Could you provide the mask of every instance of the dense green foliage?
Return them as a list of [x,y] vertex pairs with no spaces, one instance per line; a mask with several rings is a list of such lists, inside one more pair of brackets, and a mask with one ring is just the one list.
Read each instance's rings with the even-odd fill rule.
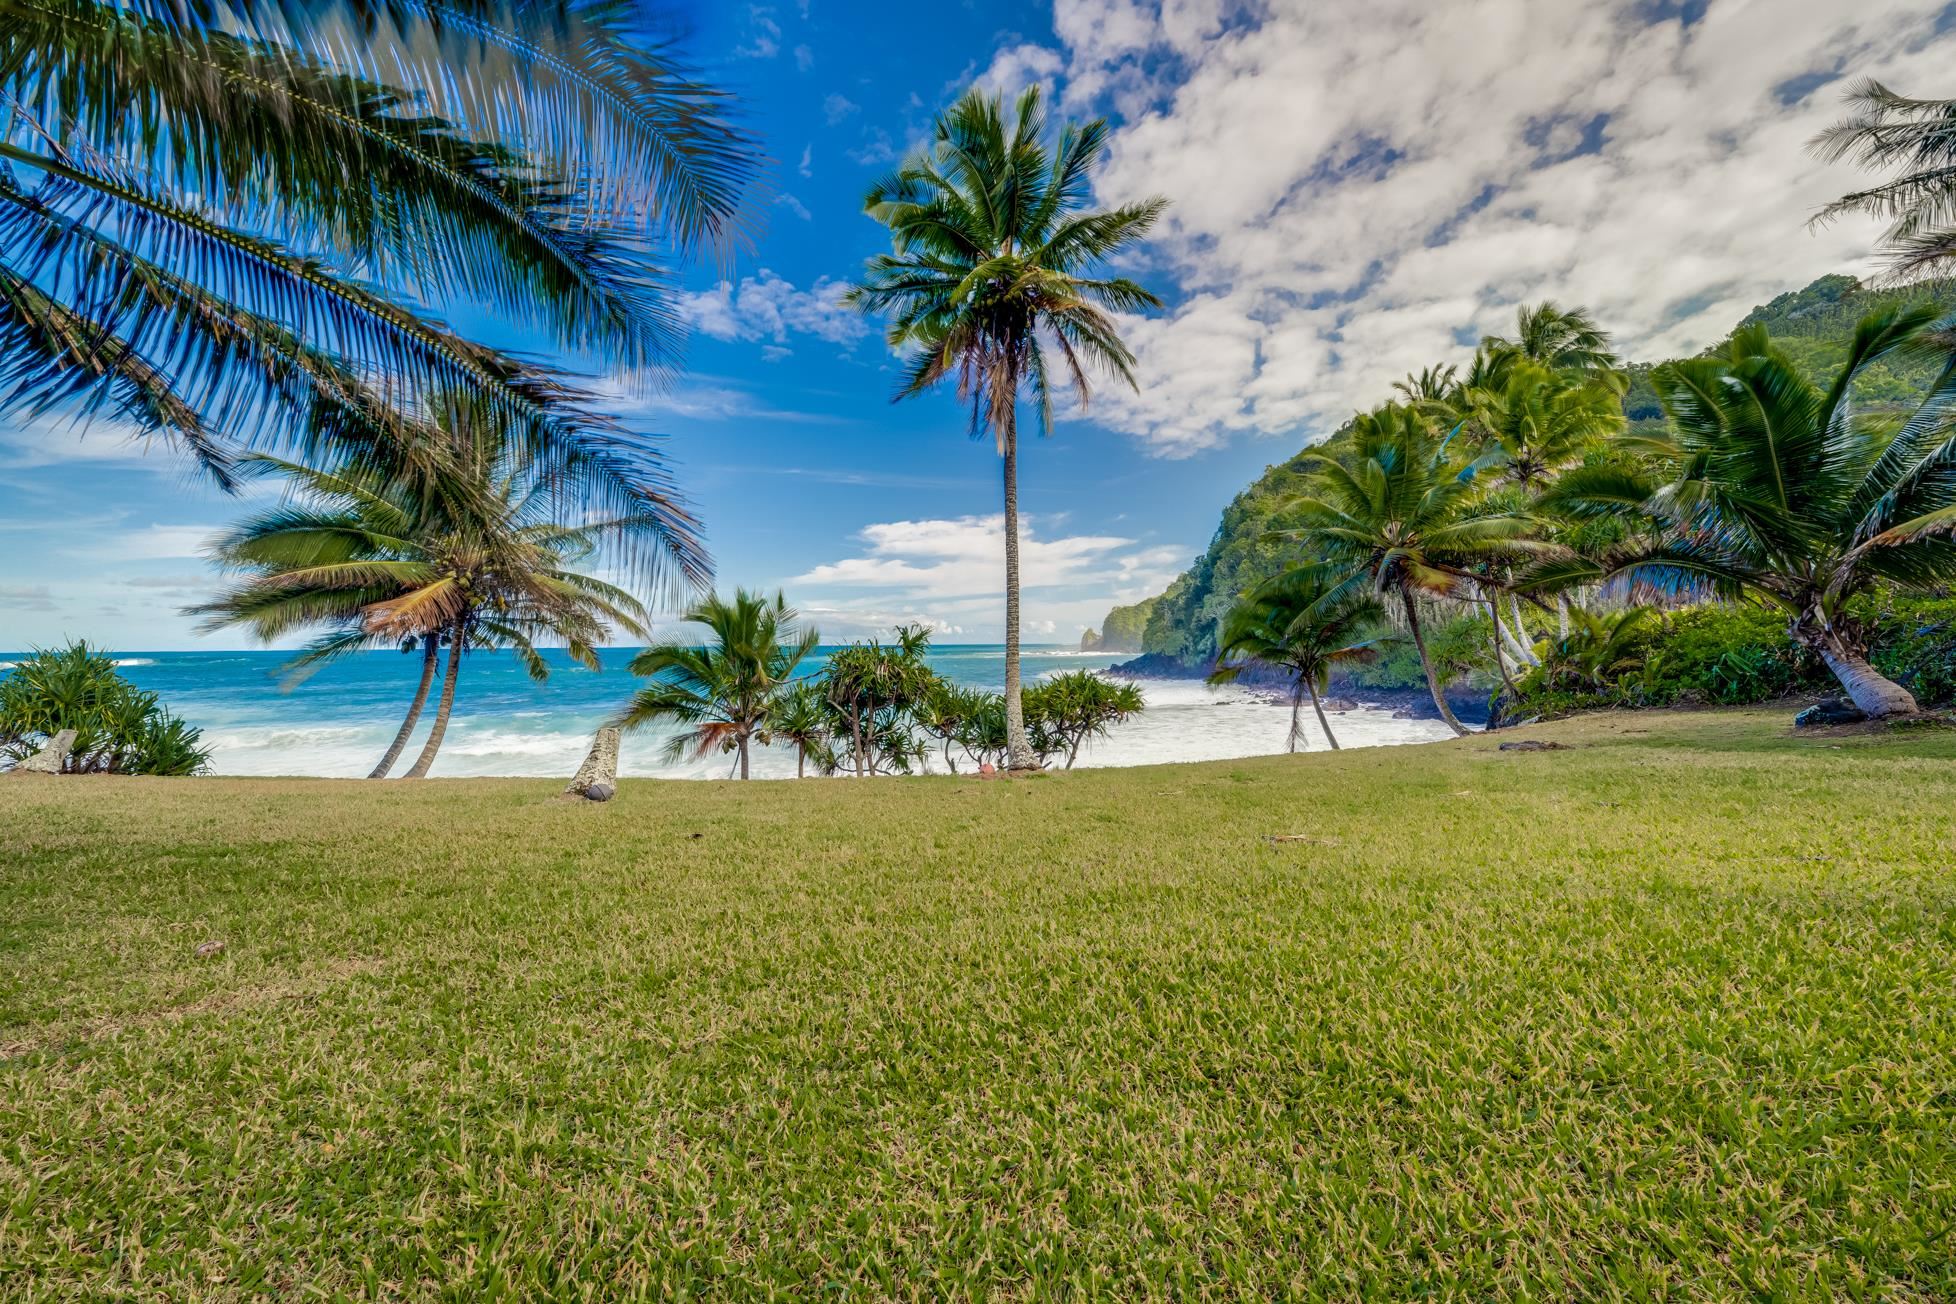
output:
[[[1821,660],[1792,641],[1783,615],[1758,605],[1704,605],[1649,616],[1620,648],[1600,682],[1577,683],[1562,662],[1581,658],[1556,656],[1555,638],[1541,640],[1547,674],[1524,678],[1518,715],[1554,715],[1580,709],[1682,705],[1727,705],[1761,703],[1792,696],[1838,692],[1835,682]],[[1873,665],[1916,695],[1925,707],[1956,704],[1956,599],[1899,597],[1882,593],[1857,602],[1856,615],[1870,631]]]
[[[1192,666],[1205,664],[1216,656],[1216,636],[1222,620],[1240,595],[1273,577],[1298,557],[1294,544],[1270,534],[1284,506],[1300,493],[1312,451],[1308,449],[1271,467],[1226,507],[1208,549],[1157,599],[1146,629],[1142,651],[1172,656]],[[1869,312],[1926,301],[1956,309],[1956,283],[1938,282],[1895,289],[1868,288],[1848,277],[1832,275],[1754,309],[1739,325],[1767,327],[1773,342],[1811,376],[1831,376],[1845,362],[1856,324]],[[1918,398],[1938,373],[1934,360],[1891,354],[1863,369],[1860,395],[1875,403],[1902,403]],[[1622,403],[1635,431],[1661,430],[1663,417],[1649,379],[1654,364],[1636,363],[1626,368],[1629,384]],[[1387,676],[1398,660],[1391,657],[1371,671],[1377,687],[1410,688],[1421,682],[1414,666],[1410,675]],[[1706,355],[1723,351],[1723,342]]]
[[154,692],[138,690],[118,673],[112,657],[79,641],[59,650],[39,650],[0,676],[0,761],[15,765],[40,749],[53,735],[72,728],[77,734],[63,766],[63,773],[177,776],[199,773],[207,766],[209,751],[199,745],[201,732],[168,712]]
[[1782,715],[1654,714],[1544,726],[1571,751],[1498,753],[1495,740],[1060,774],[1009,784],[950,777],[870,784],[624,782],[610,804],[558,804],[559,781],[471,780],[404,788],[325,781],[0,781],[7,872],[0,879],[0,1292],[25,1298],[873,1299],[1940,1300],[1956,1296],[1950,1091],[1956,1032],[1949,921],[1956,917],[1956,737],[1938,730],[1792,739]]

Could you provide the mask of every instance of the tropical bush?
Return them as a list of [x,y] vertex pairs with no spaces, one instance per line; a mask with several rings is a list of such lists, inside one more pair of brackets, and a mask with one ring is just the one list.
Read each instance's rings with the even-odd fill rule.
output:
[[1064,768],[1071,770],[1084,743],[1105,737],[1113,728],[1145,709],[1141,690],[1131,682],[1111,680],[1085,670],[1064,673],[1039,682],[1025,691],[1026,721],[1033,747],[1043,765],[1064,755]]
[[201,731],[168,712],[154,692],[139,690],[116,671],[112,657],[80,640],[58,651],[39,650],[0,680],[0,761],[11,767],[35,753],[57,732],[76,729],[76,741],[63,766],[63,773],[155,775],[191,775],[206,769],[210,750],[199,746]]

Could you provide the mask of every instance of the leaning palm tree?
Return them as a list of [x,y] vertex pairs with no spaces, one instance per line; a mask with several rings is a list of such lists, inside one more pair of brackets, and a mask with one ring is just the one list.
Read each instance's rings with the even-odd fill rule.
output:
[[[1669,444],[1654,444],[1669,472],[1656,478],[1619,465],[1569,471],[1550,497],[1567,511],[1623,514],[1658,531],[1655,544],[1626,547],[1598,562],[1575,556],[1548,562],[1529,578],[1544,589],[1620,576],[1668,587],[1686,586],[1766,602],[1786,613],[1792,640],[1821,657],[1857,707],[1873,719],[1914,712],[1918,707],[1910,691],[1881,675],[1869,662],[1868,632],[1849,604],[1878,585],[1934,590],[1956,579],[1956,443],[1956,355],[1939,329],[1934,307],[1877,310],[1859,322],[1844,365],[1824,388],[1812,382],[1792,359],[1773,347],[1764,327],[1742,329],[1719,356],[1667,363],[1651,375],[1670,424]],[[1925,354],[1942,357],[1945,367],[1915,411],[1904,418],[1855,407],[1856,380],[1883,358]]]
[[[538,464],[600,498],[614,515],[670,501],[658,447],[601,416],[562,376],[461,336],[417,305],[463,304],[495,313],[533,337],[654,378],[673,365],[681,320],[659,256],[712,246],[738,233],[741,184],[755,161],[752,145],[724,122],[719,94],[695,81],[667,49],[645,45],[643,16],[610,0],[465,0],[452,7],[363,0],[0,0],[0,414],[26,417],[55,404],[111,414],[185,448],[224,485],[238,444],[319,461],[385,446],[393,457],[417,450],[433,394],[461,391],[490,406]],[[705,561],[680,537],[670,557],[695,581]]]
[[424,652],[421,681],[400,732],[370,777],[388,774],[423,711],[440,647],[448,650],[436,712],[424,747],[405,777],[425,777],[446,737],[463,660],[472,651],[507,648],[539,682],[550,674],[538,642],[561,642],[575,661],[597,668],[597,647],[616,630],[642,634],[646,612],[633,596],[576,568],[606,545],[629,547],[636,536],[661,530],[658,519],[595,519],[573,526],[558,524],[554,485],[515,452],[484,433],[474,443],[451,437],[443,474],[429,481],[356,461],[321,469],[260,455],[251,465],[288,482],[294,499],[240,523],[212,545],[212,559],[242,578],[198,612],[207,629],[241,625],[267,641],[309,626],[326,628],[287,668],[302,675],[326,660],[368,647],[420,645]]
[[1947,273],[1956,263],[1956,100],[1914,99],[1897,94],[1872,78],[1856,85],[1845,98],[1852,108],[1849,117],[1814,138],[1813,151],[1828,163],[1848,158],[1866,168],[1890,171],[1894,175],[1874,186],[1848,194],[1820,209],[1812,224],[1823,225],[1850,214],[1867,214],[1890,222],[1883,238],[1892,279],[1903,281]]
[[1009,762],[1013,770],[1038,768],[1025,728],[1021,693],[1018,489],[1018,406],[1023,394],[1034,400],[1042,433],[1051,431],[1055,367],[1083,405],[1089,397],[1091,371],[1134,385],[1133,354],[1121,339],[1115,315],[1160,306],[1157,297],[1128,278],[1104,276],[1102,265],[1146,235],[1167,204],[1158,197],[1104,211],[1085,211],[1092,169],[1109,137],[1105,120],[1067,126],[1049,144],[1041,90],[1035,85],[1022,93],[1009,123],[1000,98],[973,90],[938,119],[930,147],[871,188],[865,207],[891,234],[894,252],[872,260],[846,300],[867,313],[892,313],[888,336],[893,347],[912,350],[911,364],[897,398],[913,397],[954,376],[959,397],[971,404],[971,434],[991,433],[1003,462],[1005,571],[1005,693]]
[[1258,663],[1283,669],[1293,674],[1288,750],[1295,753],[1304,737],[1299,713],[1307,694],[1326,738],[1334,751],[1340,746],[1329,724],[1321,699],[1333,668],[1375,660],[1378,653],[1377,630],[1384,618],[1383,606],[1361,573],[1341,572],[1319,563],[1288,570],[1253,590],[1226,615],[1219,634],[1218,661],[1208,680],[1212,683],[1232,682]]
[[638,691],[617,718],[621,727],[636,728],[657,722],[686,725],[667,745],[668,759],[679,760],[690,750],[696,759],[717,751],[735,751],[740,779],[750,778],[750,744],[758,734],[765,743],[772,710],[794,679],[796,669],[820,641],[817,629],[797,629],[798,616],[778,592],[772,600],[739,588],[730,601],[710,593],[685,613],[685,620],[705,627],[713,641],[699,644],[671,641],[645,648],[629,664],[634,674],[653,677],[656,682]]
[[1356,418],[1337,455],[1310,458],[1305,464],[1314,472],[1304,494],[1289,506],[1294,531],[1311,555],[1349,574],[1364,575],[1378,594],[1395,599],[1416,647],[1437,713],[1457,735],[1467,733],[1447,703],[1426,643],[1418,606],[1422,597],[1463,597],[1477,592],[1484,564],[1553,550],[1535,538],[1532,518],[1498,502],[1489,502],[1481,487],[1417,411],[1393,403]]

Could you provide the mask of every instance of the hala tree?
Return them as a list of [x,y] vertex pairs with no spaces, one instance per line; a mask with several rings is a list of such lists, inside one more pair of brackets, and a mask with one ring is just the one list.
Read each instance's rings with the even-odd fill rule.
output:
[[928,148],[871,188],[865,209],[890,231],[894,252],[872,260],[847,300],[867,313],[890,313],[889,342],[911,356],[898,399],[918,395],[954,377],[958,396],[970,404],[972,435],[991,434],[1002,460],[1005,568],[1005,708],[1009,763],[1016,770],[1037,765],[1026,732],[1021,687],[1018,486],[1018,408],[1022,397],[1033,400],[1042,432],[1051,430],[1055,377],[1086,403],[1094,371],[1134,386],[1133,355],[1120,336],[1115,315],[1159,306],[1159,299],[1128,278],[1104,275],[1104,264],[1145,236],[1167,204],[1160,197],[1105,210],[1089,210],[1090,174],[1109,137],[1105,120],[1066,126],[1049,142],[1042,93],[1036,85],[1021,93],[1009,122],[1001,98],[972,90],[937,120]]
[[154,692],[139,690],[118,672],[111,656],[77,641],[60,650],[36,651],[0,678],[0,760],[14,765],[34,754],[54,735],[70,728],[77,734],[63,765],[63,772],[187,776],[206,769],[210,751],[201,745],[201,731],[169,713]]

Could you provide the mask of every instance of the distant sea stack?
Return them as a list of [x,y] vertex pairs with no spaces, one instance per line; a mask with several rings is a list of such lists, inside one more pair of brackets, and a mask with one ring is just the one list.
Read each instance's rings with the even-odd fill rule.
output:
[[1087,630],[1082,636],[1079,650],[1129,654],[1143,651],[1143,634],[1159,597],[1152,597],[1136,604],[1115,607],[1108,614],[1099,631]]

